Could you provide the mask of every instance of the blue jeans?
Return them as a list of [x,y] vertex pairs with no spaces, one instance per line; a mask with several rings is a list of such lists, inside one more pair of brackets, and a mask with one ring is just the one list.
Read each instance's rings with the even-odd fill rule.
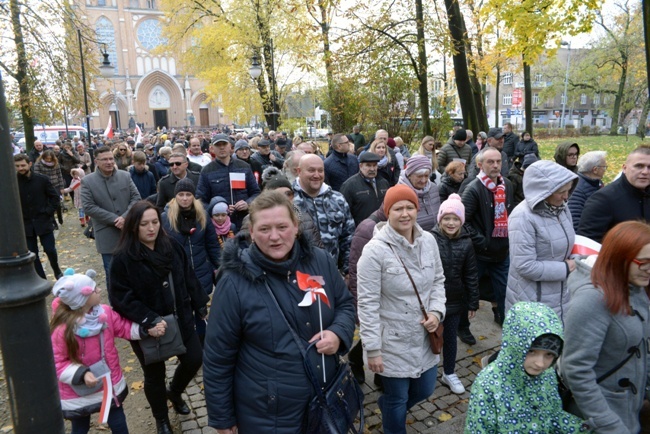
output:
[[[113,406],[110,411],[107,422],[111,430],[112,434],[129,434],[128,428],[123,406],[117,407]],[[90,424],[90,415],[88,416],[71,419],[72,430],[70,434],[86,434],[89,432]]]
[[113,256],[112,254],[101,254],[106,278],[106,288],[108,291],[109,285],[109,276],[110,268]]
[[505,300],[510,260],[509,255],[502,262],[489,262],[477,260],[478,276],[479,281],[485,274],[490,277],[494,298],[497,304],[497,309],[503,319],[505,316]]
[[437,366],[435,366],[426,371],[418,378],[397,378],[382,376],[384,392],[378,399],[378,405],[382,414],[383,434],[406,434],[406,417],[407,411],[417,403],[426,399],[433,394],[436,382],[437,374]]

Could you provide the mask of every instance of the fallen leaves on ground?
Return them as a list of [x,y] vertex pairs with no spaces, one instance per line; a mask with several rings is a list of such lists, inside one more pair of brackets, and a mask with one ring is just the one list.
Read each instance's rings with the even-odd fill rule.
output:
[[442,413],[439,417],[438,415],[438,420],[442,422],[445,422],[452,419],[452,415],[448,413]]
[[139,390],[143,389],[143,381],[136,381],[131,384],[131,389],[134,390]]

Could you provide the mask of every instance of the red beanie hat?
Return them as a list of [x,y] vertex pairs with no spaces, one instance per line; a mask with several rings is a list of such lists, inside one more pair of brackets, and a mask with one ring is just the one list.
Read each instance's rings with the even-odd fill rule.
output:
[[385,215],[388,215],[391,207],[397,202],[403,200],[407,200],[413,202],[417,209],[419,209],[419,203],[417,195],[414,190],[406,185],[402,184],[398,184],[393,187],[389,188],[384,198],[383,206]]

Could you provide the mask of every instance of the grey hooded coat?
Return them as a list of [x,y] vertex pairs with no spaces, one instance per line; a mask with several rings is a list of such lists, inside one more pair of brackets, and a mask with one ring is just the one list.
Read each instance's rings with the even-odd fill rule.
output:
[[506,295],[506,311],[518,301],[532,301],[544,303],[553,309],[562,321],[569,299],[566,283],[568,275],[568,266],[564,261],[568,258],[575,241],[575,236],[570,211],[566,206],[556,216],[543,201],[566,184],[578,177],[571,171],[551,161],[537,161],[527,168],[523,183],[525,199],[511,213],[508,223],[510,246],[510,265]]

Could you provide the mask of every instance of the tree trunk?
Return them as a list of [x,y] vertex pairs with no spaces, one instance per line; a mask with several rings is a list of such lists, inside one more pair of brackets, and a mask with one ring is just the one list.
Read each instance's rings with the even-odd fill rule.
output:
[[431,135],[432,131],[431,126],[428,89],[428,68],[426,52],[424,26],[423,7],[422,0],[415,0],[416,10],[416,17],[417,39],[418,53],[419,63],[417,72],[419,84],[419,96],[423,135]]
[[500,68],[498,65],[496,68],[496,73],[495,94],[495,109],[494,113],[495,117],[495,127],[499,127],[499,101],[500,79]]
[[618,128],[621,124],[620,119],[620,108],[625,86],[627,74],[628,65],[627,56],[623,55],[621,60],[621,78],[620,78],[618,90],[616,94],[612,116],[612,122],[613,124],[610,130],[610,135],[618,135]]
[[330,103],[329,108],[332,132],[345,132],[343,105],[334,81],[332,55],[330,47],[329,32],[329,22],[327,10],[329,2],[322,0],[317,1],[321,12],[321,19],[320,23],[324,54],[324,59],[326,74],[328,98]]
[[525,131],[529,132],[533,137],[533,127],[532,104],[532,98],[531,77],[530,64],[526,62],[525,55],[523,60],[524,80],[524,91],[525,111],[524,109],[525,117]]
[[478,132],[478,118],[473,96],[466,55],[463,30],[460,10],[458,2],[454,0],[445,0],[445,4],[447,10],[448,24],[452,41],[456,52],[453,56],[457,90],[463,115],[464,127]]
[[647,117],[650,111],[650,97],[644,105],[641,115],[639,119],[639,122],[637,130],[637,134],[641,139],[645,139],[646,131]]
[[16,49],[17,65],[17,69],[13,77],[18,83],[19,89],[19,95],[20,109],[22,117],[25,136],[26,150],[30,151],[33,147],[35,139],[34,130],[34,121],[32,117],[32,102],[31,91],[28,80],[28,64],[23,34],[22,29],[20,5],[18,0],[10,0],[11,19]]
[[[474,102],[477,115],[478,129],[481,131],[487,131],[489,127],[484,99],[484,95],[483,88],[477,76],[476,66],[474,61],[468,62],[469,71],[469,75]],[[465,47],[470,59],[472,59],[472,46],[469,38],[466,38]],[[463,14],[460,17],[463,30],[463,34],[467,34],[467,31]],[[474,131],[474,137],[478,133],[478,131]]]

